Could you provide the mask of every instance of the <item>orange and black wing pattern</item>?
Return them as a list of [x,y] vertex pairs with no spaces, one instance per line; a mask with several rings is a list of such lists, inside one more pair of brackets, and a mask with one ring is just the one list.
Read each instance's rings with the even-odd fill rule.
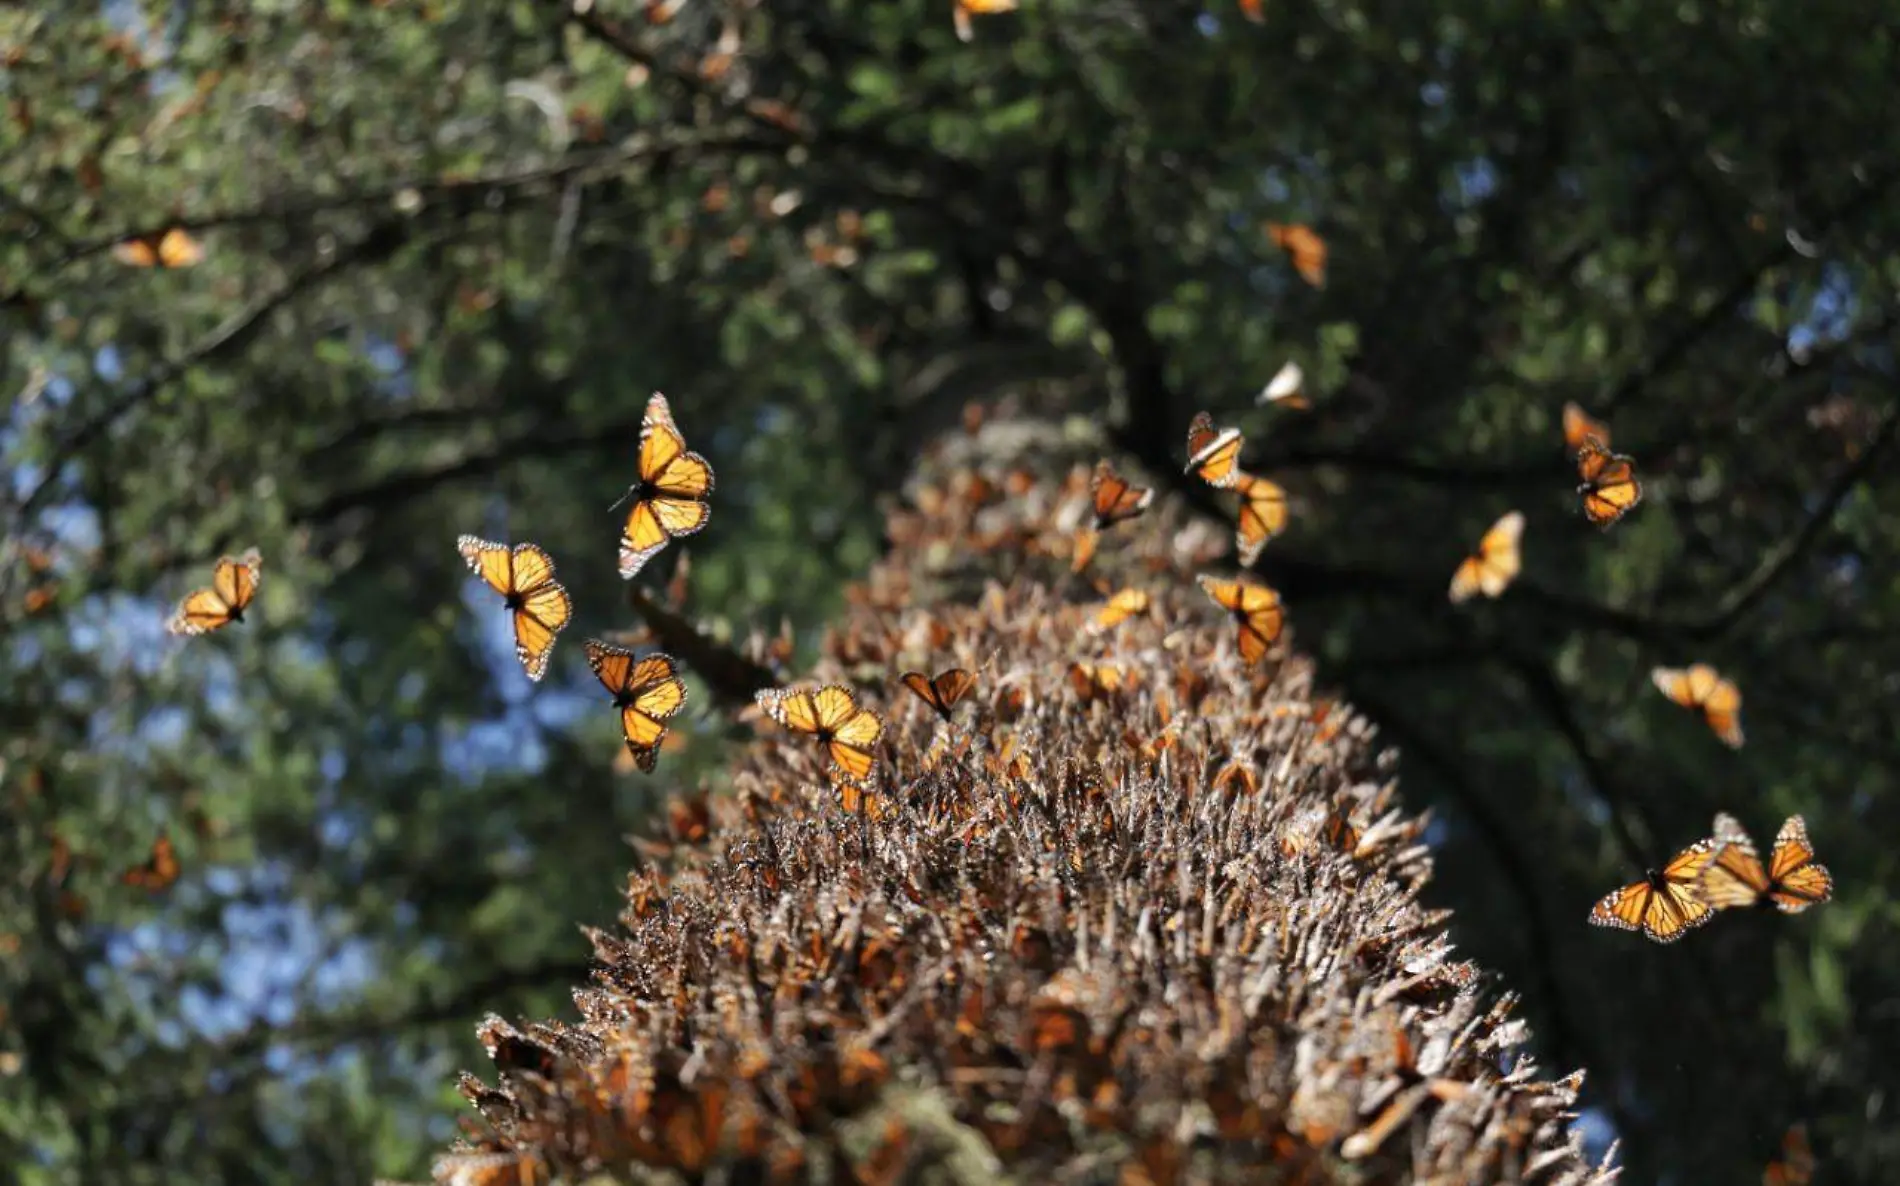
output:
[[1090,484],[1094,527],[1099,531],[1136,517],[1143,513],[1153,501],[1154,493],[1152,489],[1135,487],[1115,471],[1107,460],[1097,462]]
[[589,666],[605,688],[612,694],[614,707],[619,710],[626,747],[641,771],[653,771],[667,728],[665,722],[683,708],[688,694],[673,657],[656,651],[642,658],[630,650],[589,638],[583,646]]
[[665,396],[656,392],[650,398],[643,418],[637,463],[638,477],[626,496],[633,500],[624,525],[619,547],[619,574],[629,580],[671,540],[696,533],[704,527],[710,516],[709,497],[714,487],[714,472],[704,457],[689,450],[672,417]]
[[975,676],[966,669],[953,667],[932,676],[913,671],[902,673],[900,681],[939,716],[946,721],[951,720],[955,705],[976,685]]
[[1237,465],[1245,439],[1238,429],[1230,427],[1216,428],[1209,413],[1201,412],[1196,414],[1190,425],[1187,440],[1188,463],[1184,471],[1195,475],[1212,486],[1223,489],[1235,487],[1244,475]]
[[1772,905],[1784,913],[1797,913],[1832,899],[1832,880],[1827,868],[1817,862],[1802,816],[1789,816],[1778,833],[1766,867],[1740,822],[1725,813],[1716,816],[1716,855],[1701,876],[1697,893],[1716,910]]
[[1651,670],[1652,683],[1668,698],[1681,706],[1698,712],[1713,733],[1725,744],[1738,749],[1745,743],[1740,716],[1741,696],[1736,686],[1707,664],[1697,663],[1682,669],[1658,667]]
[[177,881],[180,873],[180,866],[168,834],[161,832],[154,841],[150,855],[146,861],[125,871],[121,877],[121,883],[155,893],[166,890]]
[[1241,565],[1251,567],[1269,541],[1284,531],[1288,521],[1288,503],[1286,491],[1276,483],[1265,478],[1240,473],[1235,486],[1241,497],[1236,533],[1236,544]]
[[1521,569],[1520,543],[1525,521],[1522,513],[1511,511],[1497,520],[1481,539],[1477,551],[1463,560],[1455,572],[1450,586],[1449,597],[1453,603],[1460,603],[1479,593],[1490,599],[1500,596],[1515,578]]
[[1714,909],[1697,895],[1699,879],[1715,854],[1716,842],[1707,838],[1684,849],[1660,870],[1651,870],[1643,880],[1619,888],[1598,901],[1588,917],[1591,924],[1641,932],[1657,943],[1671,943],[1690,930],[1705,924],[1714,916]]
[[858,784],[868,777],[875,763],[875,747],[884,726],[876,712],[859,704],[854,691],[842,685],[828,685],[812,689],[768,689],[757,693],[757,704],[781,727],[815,736],[826,748],[833,777]]
[[169,269],[193,266],[203,260],[203,250],[200,244],[181,228],[173,227],[158,235],[126,239],[114,245],[111,250],[113,257],[120,262],[133,267],[146,268],[157,267]]
[[1147,613],[1152,605],[1151,596],[1143,589],[1128,587],[1120,590],[1110,596],[1090,617],[1089,630],[1094,633],[1104,632],[1135,616]]
[[215,565],[212,586],[191,591],[179,604],[166,625],[170,633],[180,635],[198,635],[243,620],[244,612],[254,599],[261,581],[261,555],[253,547],[238,557],[222,556]]
[[1581,483],[1577,488],[1585,516],[1593,525],[1606,528],[1619,520],[1642,501],[1642,488],[1635,475],[1632,457],[1609,452],[1599,439],[1587,438],[1575,454]]
[[1589,416],[1580,406],[1573,402],[1567,402],[1562,409],[1562,429],[1566,446],[1572,453],[1581,450],[1587,442],[1594,440],[1601,448],[1608,449],[1611,443],[1611,434],[1607,425]]
[[528,542],[511,547],[466,534],[458,538],[458,550],[472,570],[502,598],[512,617],[517,656],[530,680],[538,681],[545,675],[557,634],[572,620],[572,603],[564,587],[556,581],[554,563],[546,551]]
[[1211,599],[1234,618],[1238,626],[1238,645],[1243,660],[1250,664],[1262,659],[1280,635],[1284,624],[1284,613],[1278,593],[1268,586],[1251,581],[1222,579],[1203,574],[1196,579]]

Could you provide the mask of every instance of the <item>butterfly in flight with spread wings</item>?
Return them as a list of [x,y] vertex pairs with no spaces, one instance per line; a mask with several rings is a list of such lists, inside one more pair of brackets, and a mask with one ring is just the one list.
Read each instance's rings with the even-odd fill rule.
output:
[[1594,439],[1603,449],[1609,449],[1611,442],[1611,434],[1607,425],[1589,416],[1580,406],[1573,402],[1567,402],[1562,409],[1562,429],[1566,446],[1573,453],[1582,449],[1586,442]]
[[1477,552],[1465,558],[1454,573],[1449,592],[1450,602],[1460,603],[1477,594],[1492,598],[1500,597],[1521,570],[1520,544],[1525,522],[1521,512],[1511,511],[1499,518],[1481,538]]
[[181,871],[169,834],[162,832],[155,838],[149,859],[125,871],[121,877],[121,883],[155,893],[163,891],[176,882]]
[[1597,438],[1586,438],[1575,457],[1581,482],[1577,488],[1585,516],[1593,525],[1606,528],[1623,517],[1642,500],[1642,488],[1635,476],[1632,457],[1611,453]]
[[1103,633],[1132,617],[1147,613],[1152,605],[1152,599],[1149,593],[1139,588],[1128,587],[1115,592],[1091,615],[1087,627],[1090,633]]
[[1187,445],[1189,461],[1183,472],[1193,473],[1211,486],[1222,489],[1233,488],[1245,476],[1237,465],[1245,438],[1237,428],[1216,428],[1210,415],[1204,411],[1196,414],[1189,427]]
[[472,570],[500,595],[512,616],[517,655],[530,681],[539,681],[545,674],[556,637],[572,618],[572,604],[566,589],[555,580],[555,566],[549,554],[537,545],[525,542],[511,547],[464,534],[458,538],[458,550]]
[[1715,854],[1715,841],[1706,838],[1682,850],[1660,870],[1649,870],[1644,879],[1617,889],[1598,901],[1588,917],[1591,924],[1641,932],[1658,943],[1672,943],[1688,931],[1708,922],[1714,915],[1713,909],[1696,894],[1699,878]]
[[1215,603],[1232,615],[1238,626],[1238,645],[1243,660],[1250,665],[1265,656],[1272,643],[1280,636],[1284,622],[1284,613],[1278,593],[1270,587],[1251,581],[1222,579],[1203,574],[1196,580]]
[[711,517],[708,499],[714,488],[714,472],[704,457],[689,450],[672,417],[666,397],[656,391],[649,400],[643,417],[637,461],[638,477],[615,507],[630,499],[634,500],[624,525],[619,547],[619,574],[629,580],[671,540],[697,533]]
[[1288,253],[1296,270],[1306,282],[1316,288],[1324,288],[1328,248],[1323,238],[1305,224],[1285,224],[1268,222],[1265,227],[1268,237],[1278,246]]
[[1098,533],[1141,515],[1152,503],[1154,495],[1152,488],[1137,488],[1116,472],[1106,459],[1098,461],[1090,482],[1092,524],[1078,533],[1074,546],[1072,571],[1079,572],[1088,565],[1095,552]]
[[211,587],[193,590],[179,604],[166,626],[170,633],[180,635],[198,635],[243,620],[244,612],[254,600],[261,581],[261,557],[257,549],[251,548],[238,557],[223,556],[216,562]]
[[815,736],[826,747],[832,775],[850,782],[861,782],[871,773],[875,760],[875,746],[884,726],[876,712],[859,704],[853,690],[841,685],[826,685],[818,688],[766,689],[755,694],[758,705],[781,727]]
[[1785,913],[1798,913],[1832,898],[1832,878],[1825,866],[1818,864],[1801,815],[1789,816],[1780,828],[1765,869],[1750,837],[1735,818],[1724,813],[1715,816],[1716,853],[1701,876],[1697,889],[1699,896],[1716,910],[1772,905]]
[[1683,669],[1656,667],[1651,672],[1652,683],[1669,699],[1681,706],[1698,712],[1711,730],[1721,741],[1732,748],[1739,748],[1745,743],[1740,718],[1741,695],[1735,685],[1722,677],[1710,665],[1697,663]]
[[129,266],[142,268],[159,267],[167,269],[189,267],[201,262],[204,253],[201,245],[181,228],[173,227],[159,235],[130,238],[114,245],[110,252],[116,260]]
[[902,683],[946,722],[951,720],[955,705],[975,686],[976,677],[966,669],[954,667],[943,671],[932,677],[916,671],[905,672],[899,677]]
[[1288,520],[1288,506],[1286,490],[1267,478],[1241,473],[1235,486],[1242,498],[1236,528],[1236,546],[1242,566],[1251,566],[1259,556],[1268,542],[1285,530]]
[[620,713],[626,746],[641,770],[653,771],[667,728],[665,722],[680,710],[688,696],[673,657],[656,651],[641,659],[631,650],[588,638],[583,647],[591,670],[613,696],[613,705]]
[[1295,410],[1308,410],[1313,405],[1304,393],[1304,371],[1296,361],[1287,361],[1256,396],[1256,404],[1262,406],[1277,406]]

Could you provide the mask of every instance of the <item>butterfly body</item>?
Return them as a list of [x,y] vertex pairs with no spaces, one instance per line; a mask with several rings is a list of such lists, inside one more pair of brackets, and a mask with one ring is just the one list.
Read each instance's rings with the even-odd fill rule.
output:
[[860,783],[869,776],[875,762],[875,745],[882,733],[883,721],[874,711],[859,704],[853,690],[842,685],[827,685],[813,689],[768,689],[757,693],[756,702],[780,727],[812,735],[825,749],[830,760],[830,773],[845,782]]
[[1765,867],[1748,835],[1736,819],[1724,813],[1716,817],[1716,852],[1698,880],[1697,893],[1715,910],[1742,908],[1777,909],[1784,913],[1797,913],[1832,899],[1832,880],[1827,868],[1817,862],[1801,815],[1789,816],[1779,831]]
[[1192,473],[1216,488],[1227,489],[1238,485],[1245,476],[1239,468],[1238,459],[1245,442],[1240,430],[1230,427],[1216,428],[1209,413],[1199,411],[1191,422],[1187,440],[1189,460],[1184,472]]
[[643,416],[637,463],[637,477],[618,504],[632,501],[619,543],[619,572],[623,579],[632,579],[669,541],[701,531],[710,517],[709,497],[714,487],[714,472],[704,457],[687,449],[662,393],[653,393]]
[[1264,657],[1272,644],[1278,639],[1284,624],[1284,613],[1278,593],[1272,588],[1252,581],[1226,580],[1203,574],[1196,579],[1211,599],[1234,618],[1238,628],[1238,645],[1243,660],[1250,665]]
[[900,675],[900,681],[935,713],[946,722],[951,721],[955,705],[975,686],[975,676],[964,668],[951,668],[929,677],[920,672],[910,671]]
[[1685,848],[1660,869],[1648,870],[1643,880],[1618,888],[1597,902],[1588,919],[1594,925],[1642,932],[1654,942],[1669,943],[1712,919],[1715,911],[1695,893],[1699,879],[1715,855],[1715,842],[1705,839]]
[[1707,664],[1695,663],[1683,669],[1660,667],[1651,670],[1652,683],[1671,700],[1681,706],[1698,712],[1713,733],[1730,748],[1740,748],[1745,740],[1740,718],[1741,696],[1736,686]]

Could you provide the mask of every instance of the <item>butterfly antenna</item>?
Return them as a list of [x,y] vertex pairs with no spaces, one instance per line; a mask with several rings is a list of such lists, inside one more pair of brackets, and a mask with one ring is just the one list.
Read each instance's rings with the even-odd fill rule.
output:
[[610,511],[616,510],[630,499],[639,488],[639,483],[628,486],[628,489],[607,509]]

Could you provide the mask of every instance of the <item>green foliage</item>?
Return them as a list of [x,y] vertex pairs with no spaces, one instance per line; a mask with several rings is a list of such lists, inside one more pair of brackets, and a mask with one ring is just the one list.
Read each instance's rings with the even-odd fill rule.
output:
[[[0,1161],[31,1182],[348,1182],[419,1172],[454,1111],[441,1083],[476,1058],[476,1018],[553,1012],[587,966],[575,924],[612,916],[633,828],[660,793],[721,768],[724,720],[697,694],[657,776],[616,774],[612,720],[578,655],[581,637],[632,625],[612,563],[616,515],[646,394],[659,388],[720,475],[712,526],[693,541],[692,614],[812,633],[877,547],[877,505],[968,399],[1011,393],[1038,411],[1096,419],[1160,481],[1178,473],[1181,430],[1201,406],[1250,431],[1248,462],[1294,492],[1294,525],[1257,566],[1287,597],[1298,643],[1404,753],[1404,793],[1443,820],[1439,890],[1466,952],[1523,992],[1546,1065],[1583,1065],[1639,1179],[1750,1180],[1788,1122],[1809,1119],[1831,1181],[1876,1180],[1900,1151],[1881,1109],[1895,1094],[1894,728],[1900,504],[1895,377],[1894,33],[1851,6],[1606,3],[1273,3],[1257,27],[1223,1],[1030,0],[956,40],[945,3],[689,4],[660,26],[635,1],[119,3],[0,12],[0,525],[0,1001]],[[1801,918],[1724,919],[1668,950],[1583,925],[1591,900],[1705,830],[1724,808],[1762,837],[1798,809],[1837,880],[1838,900]],[[530,693],[451,544],[465,530],[548,546],[579,607],[546,683]],[[1645,505],[1606,534],[1578,522],[1556,419],[1568,399],[1607,419],[1646,480]],[[260,611],[242,626],[184,644],[161,633],[169,603],[248,543],[267,556]],[[1742,686],[1749,744],[1733,755],[1646,686],[1651,665],[1710,660]],[[1513,506],[1527,514],[1524,578],[1503,600],[1450,609],[1444,583],[1485,525]],[[111,247],[180,223],[205,246],[197,267],[131,269]],[[1304,284],[1262,226],[1310,223],[1330,246],[1324,288]],[[1256,410],[1250,395],[1289,356],[1306,366],[1313,413]],[[166,827],[185,876],[160,896],[119,884]]]

